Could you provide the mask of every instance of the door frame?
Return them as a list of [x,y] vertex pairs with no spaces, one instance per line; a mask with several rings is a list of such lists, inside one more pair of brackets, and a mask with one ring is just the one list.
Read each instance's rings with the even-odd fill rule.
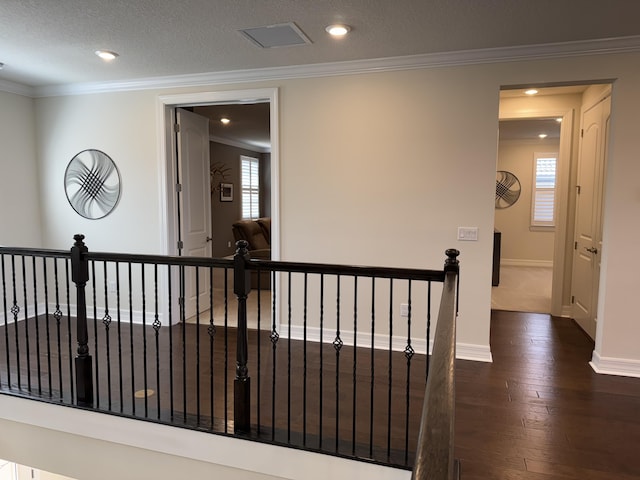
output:
[[[176,138],[173,128],[175,117],[175,111],[178,107],[211,105],[216,104],[251,103],[262,102],[270,104],[270,130],[271,152],[270,172],[271,186],[271,217],[272,221],[271,256],[272,260],[280,260],[280,187],[279,174],[280,170],[279,153],[279,105],[277,88],[254,89],[162,95],[158,97],[156,107],[156,127],[158,143],[158,183],[160,218],[160,239],[161,255],[178,255],[177,245],[179,224],[178,205],[175,193],[175,186],[177,182],[177,173],[175,167],[177,159]],[[163,318],[172,319],[172,323],[178,323],[180,319],[178,302],[175,302],[170,313],[168,306],[163,306],[160,314]],[[176,279],[170,279],[166,270],[162,269],[159,280],[159,291],[167,293],[170,280],[175,285]]]
[[[562,118],[558,156],[559,169],[556,186],[556,199],[568,198],[570,186],[570,176],[572,159],[571,155],[574,118],[575,114],[574,109],[564,110],[542,110],[529,110],[525,112],[508,112],[500,115],[498,120],[512,120],[554,118]],[[568,273],[570,278],[572,267],[572,258],[567,266],[566,257],[566,250],[568,234],[568,224],[569,202],[557,202],[556,223],[554,234],[553,268],[552,277],[551,315],[556,316],[569,317],[571,313],[571,304],[563,304],[563,286]]]

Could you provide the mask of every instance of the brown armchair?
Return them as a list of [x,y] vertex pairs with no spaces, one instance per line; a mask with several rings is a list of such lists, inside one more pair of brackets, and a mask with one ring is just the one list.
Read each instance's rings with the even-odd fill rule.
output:
[[271,219],[268,217],[255,220],[241,220],[232,224],[232,229],[235,241],[244,240],[248,241],[248,249],[252,258],[261,259],[271,259],[271,253],[270,243],[271,237]]

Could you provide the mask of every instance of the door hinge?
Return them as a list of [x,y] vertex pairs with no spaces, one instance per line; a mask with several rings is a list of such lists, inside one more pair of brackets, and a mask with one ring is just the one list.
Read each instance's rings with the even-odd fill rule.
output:
[[178,241],[177,244],[177,248],[180,250],[184,248],[184,246],[183,241]]
[[574,304],[575,302],[575,296],[572,296],[571,299],[571,304]]
[[179,133],[180,131],[180,125],[177,123],[175,123],[173,128],[175,133]]
[[578,242],[576,240],[574,243],[574,250],[577,250],[578,246]]
[[580,195],[581,193],[581,187],[582,186],[578,185],[576,187],[577,194]]
[[584,135],[584,129],[581,129],[581,132],[580,135],[582,139]]
[[182,185],[177,183],[175,188],[177,193],[180,193],[182,190]]

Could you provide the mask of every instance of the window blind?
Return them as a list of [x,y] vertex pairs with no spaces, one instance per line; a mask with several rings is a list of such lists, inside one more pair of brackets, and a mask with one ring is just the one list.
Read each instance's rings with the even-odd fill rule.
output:
[[241,156],[241,171],[242,219],[258,219],[260,214],[259,195],[259,163],[257,158],[245,156]]

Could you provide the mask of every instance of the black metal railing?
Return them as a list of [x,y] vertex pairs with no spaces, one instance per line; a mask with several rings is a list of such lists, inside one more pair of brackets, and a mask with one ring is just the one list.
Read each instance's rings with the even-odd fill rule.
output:
[[[408,468],[414,464],[424,391],[428,376],[432,310],[447,304],[449,271],[349,266],[251,260],[242,241],[233,259],[221,259],[90,252],[79,234],[70,252],[0,247],[2,282],[0,392],[93,409],[102,412],[221,434],[238,434],[250,439]],[[457,251],[450,249],[447,262],[457,264]]]

